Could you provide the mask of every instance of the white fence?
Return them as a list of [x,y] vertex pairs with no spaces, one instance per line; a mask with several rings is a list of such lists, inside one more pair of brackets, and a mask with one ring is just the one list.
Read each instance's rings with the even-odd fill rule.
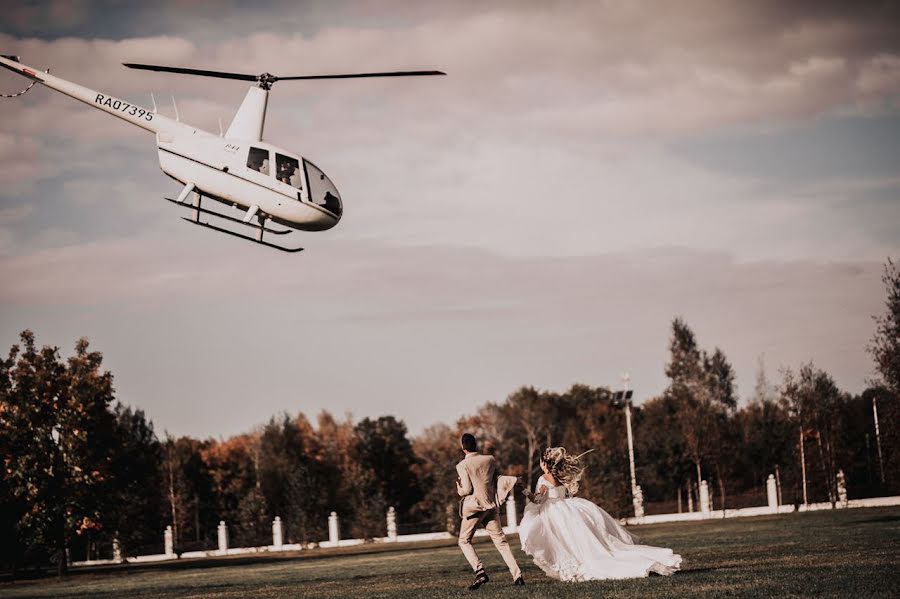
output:
[[767,481],[767,505],[763,506],[737,509],[711,510],[707,481],[701,481],[699,496],[700,503],[699,510],[680,513],[662,514],[627,518],[622,521],[629,525],[635,525],[682,521],[688,521],[755,516],[836,509],[896,506],[900,505],[900,496],[884,497],[850,500],[843,482],[843,472],[838,478],[838,499],[834,504],[827,502],[798,505],[779,505],[775,476],[770,474]]
[[[279,516],[274,519],[272,525],[272,544],[267,546],[230,548],[227,525],[221,520],[217,528],[218,549],[175,553],[172,527],[168,525],[164,533],[164,553],[160,554],[128,557],[123,557],[116,551],[113,559],[102,559],[71,562],[72,566],[87,566],[123,563],[142,563],[191,558],[199,558],[315,549],[320,548],[348,547],[365,543],[366,539],[342,539],[340,535],[340,525],[339,516],[332,511],[328,519],[329,540],[317,543],[297,544],[283,544],[283,524]],[[455,537],[447,532],[422,533],[403,535],[397,534],[396,511],[391,506],[386,513],[386,524],[387,536],[371,539],[375,543],[403,543],[453,539]],[[503,529],[508,535],[517,532],[517,514],[515,498],[510,495],[506,503],[507,526]],[[488,531],[481,529],[476,532],[476,536],[486,536]]]
[[[129,557],[122,557],[117,549],[118,544],[114,542],[114,558],[72,562],[72,567],[124,563],[141,563],[181,559],[306,550],[319,548],[347,547],[366,543],[365,539],[342,539],[340,535],[340,524],[338,515],[332,511],[328,520],[329,539],[318,543],[299,544],[283,543],[283,524],[279,516],[274,519],[272,525],[272,544],[267,546],[233,548],[229,546],[228,530],[225,521],[220,521],[217,529],[218,549],[177,553],[174,550],[172,527],[168,526],[164,532],[165,553],[161,554]],[[669,514],[647,515],[620,520],[623,524],[632,525],[754,516],[823,510],[868,507],[900,506],[900,496],[852,500],[847,499],[846,490],[839,488],[839,500],[833,505],[829,502],[801,505],[796,511],[794,505],[778,505],[774,476],[770,475],[767,484],[768,506],[723,510],[710,510],[707,481],[701,481],[699,511]],[[375,543],[408,543],[454,539],[453,535],[447,532],[424,533],[403,535],[397,534],[396,512],[392,506],[386,514],[387,537],[371,539]],[[506,503],[507,524],[503,530],[508,534],[516,533],[518,529],[517,505],[514,498],[511,494]],[[488,531],[481,529],[476,532],[476,536],[486,536]]]

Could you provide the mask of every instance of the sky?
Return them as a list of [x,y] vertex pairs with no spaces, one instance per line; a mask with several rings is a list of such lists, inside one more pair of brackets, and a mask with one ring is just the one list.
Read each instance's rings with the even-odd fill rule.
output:
[[[849,392],[860,392],[875,373],[866,347],[884,310],[883,263],[900,257],[900,10],[895,2],[598,1],[594,2],[194,2],[9,2],[0,25],[0,51],[81,85],[149,107],[151,91],[166,115],[175,96],[182,120],[211,131],[229,122],[247,89],[244,83],[128,70],[122,61],[282,75],[440,68],[448,77],[276,83],[270,96],[264,139],[314,160],[337,184],[345,204],[342,222],[329,232],[295,233],[307,251],[288,255],[187,226],[163,197],[180,191],[160,170],[152,136],[40,85],[18,98],[0,98],[0,339],[8,349],[26,327],[68,356],[79,337],[88,337],[114,375],[118,400],[145,410],[160,433],[223,437],[249,430],[281,412],[403,418],[414,435],[435,422],[451,422],[526,385],[560,392],[575,383],[618,387],[627,371],[638,403],[663,392],[671,320],[684,317],[705,349],[721,348],[735,366],[740,397],[751,396],[760,360],[774,383],[782,370],[813,361]],[[0,93],[16,93],[27,81],[0,72]]]

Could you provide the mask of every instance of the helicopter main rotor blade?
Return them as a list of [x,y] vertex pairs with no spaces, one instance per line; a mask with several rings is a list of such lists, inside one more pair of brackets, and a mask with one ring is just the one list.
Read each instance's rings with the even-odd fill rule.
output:
[[133,63],[123,63],[124,66],[134,69],[176,73],[221,78],[232,79],[255,82],[259,80],[259,76],[247,74],[216,71],[164,66]]
[[286,77],[276,76],[275,80],[279,81],[290,80],[310,80],[333,79],[360,78],[387,77],[414,76],[446,75],[446,73],[439,71],[396,71],[394,72],[376,72],[348,74],[316,75],[302,76],[290,76]]

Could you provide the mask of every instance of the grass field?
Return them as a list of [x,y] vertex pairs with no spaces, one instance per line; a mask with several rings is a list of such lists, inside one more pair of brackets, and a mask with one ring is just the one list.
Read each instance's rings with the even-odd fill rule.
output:
[[[518,538],[511,538],[528,584],[524,589],[515,587],[491,543],[476,545],[493,580],[476,594],[494,597],[591,597],[642,598],[707,596],[712,597],[900,597],[900,508],[877,508],[647,526],[634,529],[643,543],[670,547],[684,556],[684,570],[671,577],[653,577],[635,580],[561,584],[545,577],[518,548]],[[419,597],[434,598],[467,596],[471,572],[455,544],[433,543],[425,546],[371,545],[359,550],[321,550],[282,555],[239,557],[77,571],[65,578],[0,584],[0,596],[7,597]]]

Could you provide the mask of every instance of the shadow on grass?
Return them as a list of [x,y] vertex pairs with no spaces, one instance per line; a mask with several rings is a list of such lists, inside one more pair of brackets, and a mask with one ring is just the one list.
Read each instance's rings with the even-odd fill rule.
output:
[[859,524],[875,524],[895,522],[900,522],[900,516],[885,516],[878,518],[862,519],[844,523],[843,526],[855,526]]
[[678,570],[677,575],[680,577],[685,575],[696,574],[702,574],[712,572],[727,570],[734,568],[724,567],[709,567],[705,568],[698,568]]
[[[171,572],[249,566],[287,561],[326,560],[358,556],[403,553],[412,550],[434,550],[457,546],[456,538],[447,540],[434,541],[423,543],[374,543],[345,548],[321,549],[224,556],[189,558],[142,563],[110,564],[70,568],[65,578],[77,578],[100,574],[124,573],[135,573],[149,571]],[[32,571],[27,573],[21,573],[14,579],[7,575],[0,575],[0,582],[6,582],[47,579],[56,579],[55,574],[49,571],[41,572]],[[487,544],[491,540],[484,538],[474,540],[474,544]]]

